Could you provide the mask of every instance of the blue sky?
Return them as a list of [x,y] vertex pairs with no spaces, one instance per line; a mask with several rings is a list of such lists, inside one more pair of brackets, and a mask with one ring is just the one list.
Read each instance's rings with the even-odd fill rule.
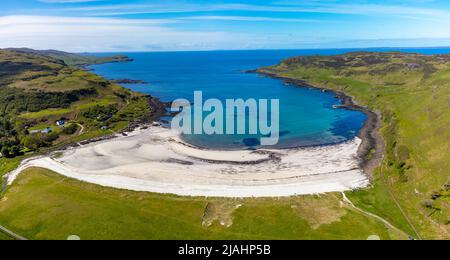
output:
[[28,47],[40,49],[56,49],[79,52],[90,51],[148,51],[238,49],[346,48],[351,47],[413,47],[450,46],[450,1],[446,0],[302,0],[243,0],[239,1],[211,0],[177,0],[173,1],[145,0],[0,0],[0,47]]

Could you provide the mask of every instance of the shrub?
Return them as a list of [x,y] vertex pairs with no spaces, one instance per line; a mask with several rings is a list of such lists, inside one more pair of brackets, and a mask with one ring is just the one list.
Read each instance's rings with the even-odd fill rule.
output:
[[27,148],[31,150],[36,150],[47,145],[38,135],[28,135],[30,136],[25,136],[21,141],[22,145]]
[[68,135],[72,135],[78,130],[78,126],[75,124],[71,124],[67,126],[62,130],[62,132],[63,134]]

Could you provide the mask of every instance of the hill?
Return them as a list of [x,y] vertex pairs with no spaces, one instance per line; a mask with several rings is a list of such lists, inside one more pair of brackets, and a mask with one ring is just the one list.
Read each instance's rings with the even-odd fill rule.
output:
[[[353,97],[360,104],[380,113],[381,125],[380,131],[384,141],[384,160],[373,172],[374,188],[350,195],[354,200],[359,201],[359,206],[395,221],[388,208],[398,206],[418,237],[450,239],[450,197],[449,193],[450,179],[450,55],[426,55],[396,52],[386,53],[359,52],[335,56],[306,56],[289,58],[277,65],[257,70],[263,74],[293,80],[300,84],[307,84],[344,93]],[[374,155],[370,152],[369,157]]]
[[66,64],[72,66],[83,66],[87,65],[108,63],[115,62],[124,62],[133,61],[128,57],[123,55],[119,55],[102,57],[93,56],[88,54],[77,54],[60,51],[54,50],[36,50],[25,48],[10,48],[5,50],[13,51],[18,53],[22,53],[35,54],[52,58],[63,61]]
[[[151,110],[149,103],[150,97],[130,91],[103,78],[74,66],[70,66],[61,60],[53,57],[41,55],[36,52],[19,52],[8,50],[0,50],[0,163],[9,163],[11,158],[39,152],[40,150],[65,145],[82,140],[110,134],[126,127],[132,122],[150,114]],[[74,53],[69,57],[78,57]]]

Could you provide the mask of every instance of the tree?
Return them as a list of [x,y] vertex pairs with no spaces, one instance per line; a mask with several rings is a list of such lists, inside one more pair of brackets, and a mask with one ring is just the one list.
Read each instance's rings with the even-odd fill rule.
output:
[[43,146],[45,146],[45,142],[44,142],[36,135],[29,135],[31,136],[27,136],[22,139],[22,145],[26,147],[31,150],[36,150]]
[[48,142],[46,143],[51,143],[58,139],[59,138],[59,134],[55,132],[50,132],[52,133],[47,134],[42,137],[43,141]]
[[62,132],[63,134],[70,135],[74,134],[78,129],[78,126],[75,124],[71,124],[67,126],[62,130]]
[[6,146],[2,146],[1,150],[1,154],[4,156],[2,157],[9,158],[11,157],[9,148]]
[[17,146],[12,146],[11,148],[10,146],[9,152],[11,157],[19,156],[21,155],[20,148]]

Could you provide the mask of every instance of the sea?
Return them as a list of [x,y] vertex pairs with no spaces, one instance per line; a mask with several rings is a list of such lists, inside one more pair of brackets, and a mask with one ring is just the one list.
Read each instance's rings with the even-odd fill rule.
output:
[[[195,91],[202,91],[204,100],[211,98],[218,99],[224,102],[228,99],[257,99],[279,99],[279,126],[278,133],[280,137],[278,143],[270,148],[287,148],[329,145],[344,142],[355,138],[364,124],[367,117],[363,112],[338,107],[342,103],[333,92],[327,92],[304,86],[302,87],[286,84],[282,80],[266,77],[253,73],[246,73],[246,71],[277,64],[288,57],[304,55],[333,55],[356,51],[396,51],[413,52],[427,54],[439,54],[450,53],[450,48],[378,48],[376,49],[339,49],[295,50],[259,50],[225,51],[169,52],[144,52],[97,53],[93,55],[106,56],[119,54],[128,55],[134,62],[111,63],[89,66],[94,72],[108,79],[123,79],[142,80],[144,84],[124,84],[123,86],[135,91],[151,95],[165,102],[171,102],[178,99],[186,99],[193,102]],[[188,143],[202,148],[232,150],[260,148],[262,133],[255,134],[223,134],[185,134],[181,137]],[[167,117],[163,120],[170,121],[172,117]]]

